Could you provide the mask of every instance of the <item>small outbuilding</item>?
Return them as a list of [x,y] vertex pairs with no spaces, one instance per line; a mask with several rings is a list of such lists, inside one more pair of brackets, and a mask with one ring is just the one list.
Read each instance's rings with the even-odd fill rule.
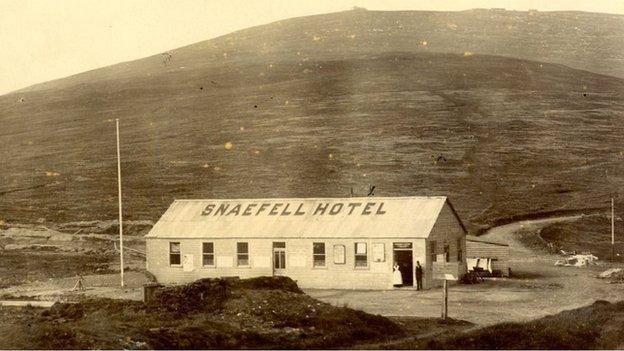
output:
[[386,289],[393,288],[393,267],[398,265],[404,287],[416,286],[416,263],[421,263],[423,275],[423,288],[433,287],[440,276],[460,278],[465,273],[466,229],[446,196],[431,197],[306,198],[175,200],[146,236],[147,268],[160,283],[186,283],[200,278],[217,277],[248,277],[282,275],[292,278],[303,288]]
[[481,238],[477,236],[466,235],[466,252],[467,268],[470,272],[477,267],[486,273],[496,276],[510,276],[509,257],[509,245],[501,241]]

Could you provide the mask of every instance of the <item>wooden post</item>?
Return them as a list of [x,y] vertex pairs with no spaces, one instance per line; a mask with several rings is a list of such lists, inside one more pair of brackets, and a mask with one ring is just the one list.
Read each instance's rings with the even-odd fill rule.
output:
[[116,119],[116,129],[117,151],[117,162],[118,184],[118,199],[119,221],[119,230],[120,252],[120,273],[121,287],[124,287],[124,268],[123,245],[123,233],[122,210],[122,202],[121,179],[120,151],[119,125],[119,119]]
[[612,198],[611,201],[611,233],[612,253],[612,259],[615,259],[615,239],[614,220],[614,198]]
[[443,285],[443,298],[442,311],[441,316],[443,320],[446,320],[448,315],[448,288],[447,265],[446,254],[447,256],[446,247],[446,242],[444,247],[445,247],[443,260],[444,260],[443,272],[444,276]]
[[443,298],[442,315],[442,319],[446,320],[448,316],[448,280],[445,278],[443,282]]

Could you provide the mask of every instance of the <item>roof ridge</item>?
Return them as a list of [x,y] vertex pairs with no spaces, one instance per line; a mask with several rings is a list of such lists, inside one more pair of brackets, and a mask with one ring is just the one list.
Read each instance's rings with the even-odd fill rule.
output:
[[285,197],[251,198],[212,198],[190,199],[174,199],[173,202],[186,202],[217,201],[237,201],[252,200],[256,201],[261,200],[272,200],[270,201],[279,200],[337,200],[360,199],[448,199],[448,197],[443,195],[436,195],[434,196],[379,196],[369,197],[365,196],[351,197]]

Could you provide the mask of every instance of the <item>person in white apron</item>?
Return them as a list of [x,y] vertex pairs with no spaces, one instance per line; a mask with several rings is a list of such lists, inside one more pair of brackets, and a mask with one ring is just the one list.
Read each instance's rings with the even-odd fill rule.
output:
[[403,284],[401,271],[400,271],[398,263],[393,266],[393,286],[398,287],[402,286]]

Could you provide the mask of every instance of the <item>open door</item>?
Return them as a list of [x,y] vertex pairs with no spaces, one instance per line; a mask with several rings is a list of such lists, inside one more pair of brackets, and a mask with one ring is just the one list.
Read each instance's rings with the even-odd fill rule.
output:
[[413,260],[412,247],[411,243],[394,243],[393,253],[394,259],[394,264],[398,265],[401,273],[403,284],[405,286],[414,286],[414,267]]

